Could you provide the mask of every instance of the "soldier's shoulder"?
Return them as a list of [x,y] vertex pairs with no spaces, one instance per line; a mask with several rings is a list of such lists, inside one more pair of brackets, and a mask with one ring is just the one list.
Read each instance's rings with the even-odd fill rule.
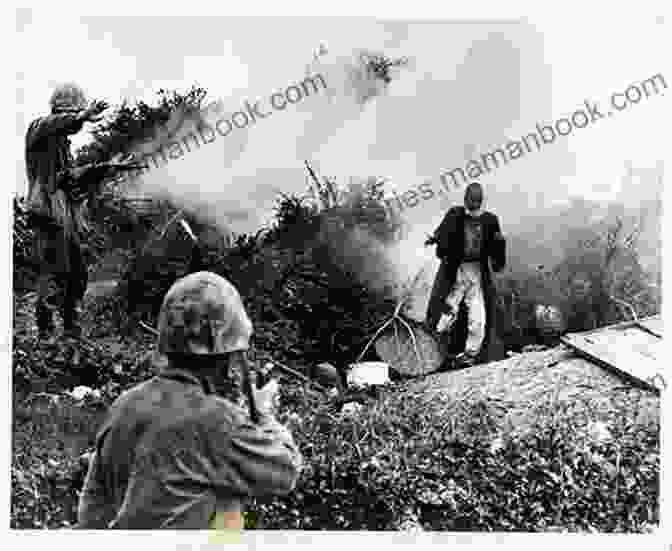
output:
[[232,427],[245,423],[248,419],[244,409],[229,400],[213,394],[206,395],[202,402],[202,406],[197,413],[198,419],[205,425],[227,426]]
[[155,377],[152,378],[137,384],[127,389],[123,390],[113,402],[110,409],[116,409],[124,407],[131,402],[140,400],[150,392],[150,386]]
[[41,115],[36,117],[30,122],[29,127],[34,126],[45,120],[46,116],[47,115]]
[[41,116],[34,119],[29,123],[27,128],[26,131],[26,138],[27,138],[35,133],[39,128],[45,117]]

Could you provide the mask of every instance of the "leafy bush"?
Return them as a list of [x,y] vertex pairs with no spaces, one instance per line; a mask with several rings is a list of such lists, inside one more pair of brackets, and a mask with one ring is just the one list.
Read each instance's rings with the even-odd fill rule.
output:
[[549,530],[619,532],[643,532],[658,523],[660,437],[658,420],[639,417],[630,397],[612,396],[612,410],[618,412],[609,422],[610,436],[604,441],[590,435],[584,426],[595,421],[578,419],[571,411],[571,404],[560,402],[535,407],[536,424],[523,432],[499,426],[497,421],[500,405],[490,399],[450,405],[433,401],[411,391],[398,388],[384,393],[377,402],[366,403],[359,414],[343,415],[334,406],[298,389],[285,396],[286,417],[307,461],[296,490],[286,497],[254,502],[247,517],[247,528],[327,530],[396,530],[411,510],[425,529],[459,531],[544,531]]
[[537,337],[533,314],[536,304],[554,305],[563,312],[567,331],[579,331],[592,329],[632,318],[632,311],[627,305],[631,305],[637,315],[643,317],[660,312],[660,285],[656,286],[639,262],[636,233],[625,234],[623,223],[618,219],[603,230],[595,229],[582,231],[583,237],[572,246],[566,248],[564,258],[556,265],[549,268],[541,266],[535,271],[531,270],[508,274],[498,278],[498,306],[499,328],[505,341],[512,348],[516,349],[525,344],[534,342]]
[[128,145],[153,137],[157,127],[165,124],[178,109],[183,109],[185,113],[192,113],[200,109],[207,93],[203,88],[193,86],[184,93],[174,91],[160,90],[156,93],[158,100],[155,105],[151,105],[141,100],[134,103],[125,102],[115,110],[113,117],[99,124],[92,130],[93,140],[77,150],[77,162],[107,161],[118,154],[128,152]]
[[[392,297],[376,279],[393,273],[382,250],[382,242],[392,239],[397,227],[384,209],[380,189],[373,179],[332,194],[321,203],[294,195],[281,194],[276,205],[274,225],[251,235],[237,235],[228,249],[216,249],[206,246],[201,247],[201,267],[227,277],[238,289],[255,323],[255,343],[263,349],[272,349],[288,359],[301,359],[308,362],[328,360],[341,365],[351,361],[373,329],[394,307]],[[141,296],[148,308],[135,314],[152,324],[155,319],[163,296],[174,280],[189,271],[190,244],[172,253],[167,249],[177,240],[170,238],[145,247],[132,259],[120,290],[126,297]],[[126,298],[124,303],[136,309],[139,301]],[[198,219],[193,220],[197,232]]]
[[26,400],[15,400],[13,424],[13,457],[11,473],[11,528],[60,528],[74,526],[76,519],[78,492],[83,485],[86,465],[80,461],[80,455],[94,444],[96,426],[100,422],[102,411],[100,407],[75,404],[68,396],[34,396]]
[[28,215],[23,200],[18,197],[13,197],[13,263],[14,267],[13,282],[13,286],[15,291],[29,288],[36,275],[35,268],[32,258],[32,243],[34,238],[33,231],[28,222]]
[[[658,523],[660,435],[658,417],[640,407],[636,393],[611,394],[599,408],[590,402],[577,409],[577,400],[530,405],[529,418],[536,421],[532,427],[517,430],[500,422],[507,405],[492,399],[472,398],[455,402],[442,401],[402,385],[394,385],[375,396],[357,396],[361,411],[347,415],[340,412],[343,402],[296,384],[282,385],[279,420],[288,423],[304,456],[305,466],[295,491],[285,497],[251,502],[246,519],[248,529],[397,530],[412,512],[425,528],[437,530],[580,531],[641,532]],[[151,347],[152,338],[103,345],[92,342],[81,348],[77,367],[73,365],[70,351],[40,345],[21,324],[14,345],[15,402],[12,477],[12,527],[62,528],[72,524],[84,473],[76,457],[91,446],[102,411],[121,391],[151,375],[137,360]],[[103,400],[76,404],[62,396],[58,404],[40,402],[34,393],[41,389],[53,393],[82,382],[77,376],[96,374],[89,384],[103,390]],[[299,342],[299,328],[263,322],[256,325],[266,348]],[[602,422],[609,435],[591,435],[590,426]],[[111,332],[110,323],[95,318]],[[20,321],[27,318],[19,306]],[[29,398],[19,389],[31,390]]]

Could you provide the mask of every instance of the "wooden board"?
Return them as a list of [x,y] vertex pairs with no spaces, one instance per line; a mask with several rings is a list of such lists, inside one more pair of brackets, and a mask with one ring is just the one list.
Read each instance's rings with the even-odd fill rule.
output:
[[663,323],[662,316],[655,316],[648,318],[644,319],[637,322],[638,325],[643,327],[655,335],[656,335],[662,339],[663,337]]
[[578,353],[604,368],[611,370],[632,381],[640,383],[648,387],[652,387],[654,381],[662,379],[665,381],[663,340],[653,332],[663,333],[659,330],[662,325],[655,322],[651,323],[651,331],[647,325],[639,327],[648,321],[643,320],[639,322],[630,322],[607,327],[584,333],[569,334],[560,339],[566,344],[572,348]]

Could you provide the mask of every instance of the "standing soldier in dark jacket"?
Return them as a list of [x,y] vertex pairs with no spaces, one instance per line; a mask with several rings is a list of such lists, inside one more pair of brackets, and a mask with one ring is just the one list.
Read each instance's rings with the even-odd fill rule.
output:
[[[156,362],[160,369],[157,376],[127,391],[116,400],[100,430],[79,503],[78,527],[85,529],[107,528],[128,529],[205,529],[216,526],[242,528],[242,510],[247,499],[256,496],[285,494],[293,490],[303,460],[289,431],[275,419],[273,412],[277,381],[272,380],[259,389],[253,372],[247,369],[247,354],[252,327],[237,290],[224,278],[209,272],[195,272],[177,281],[165,296],[159,316],[159,332]],[[241,380],[245,383],[250,409],[244,409],[233,400],[214,395],[215,385],[223,380],[235,385]]]
[[466,307],[466,342],[456,360],[465,365],[473,365],[476,361],[488,360],[488,348],[494,341],[494,323],[496,301],[494,284],[491,271],[499,272],[505,267],[505,243],[497,216],[482,209],[483,190],[481,185],[474,182],[468,186],[465,192],[464,205],[451,208],[433,235],[425,244],[436,244],[436,253],[441,262],[432,291],[428,307],[427,326],[440,334],[452,334],[453,346],[459,334],[456,325],[462,305]]
[[50,100],[51,114],[34,120],[27,131],[25,142],[26,169],[28,182],[27,205],[31,224],[35,232],[34,254],[38,269],[36,317],[38,328],[42,336],[47,336],[53,329],[52,313],[48,303],[51,277],[55,277],[63,288],[62,316],[65,331],[76,332],[76,306],[86,290],[87,272],[81,249],[81,234],[86,228],[83,212],[83,200],[73,192],[79,173],[73,166],[69,135],[79,132],[85,122],[95,122],[107,106],[106,102],[93,102],[87,108],[84,93],[76,84],[66,84],[56,88]]

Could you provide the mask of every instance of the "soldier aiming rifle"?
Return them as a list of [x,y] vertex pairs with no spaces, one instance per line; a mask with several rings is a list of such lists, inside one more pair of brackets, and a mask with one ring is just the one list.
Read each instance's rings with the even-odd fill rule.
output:
[[[289,431],[275,419],[274,408],[279,387],[276,379],[264,380],[250,358],[250,339],[253,327],[238,292],[231,283],[214,273],[202,271],[190,274],[174,283],[164,298],[159,316],[156,356],[154,362],[159,370],[156,376],[122,394],[113,404],[99,432],[79,503],[77,528],[172,529],[242,528],[245,503],[250,497],[287,494],[295,487],[302,463],[302,457]],[[242,395],[247,395],[248,408],[242,408]]]

